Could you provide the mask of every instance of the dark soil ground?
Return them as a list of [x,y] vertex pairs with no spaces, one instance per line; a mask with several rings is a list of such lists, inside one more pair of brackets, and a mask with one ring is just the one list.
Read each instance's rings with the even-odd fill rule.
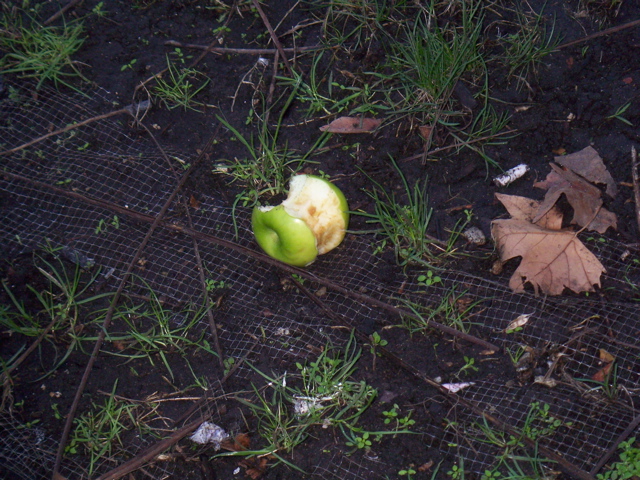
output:
[[[640,26],[605,34],[559,50],[544,58],[523,85],[507,77],[504,66],[490,65],[490,88],[495,108],[512,116],[507,127],[517,133],[498,144],[487,146],[485,151],[504,170],[525,162],[531,172],[508,189],[508,193],[542,199],[542,191],[531,186],[535,180],[545,179],[554,155],[562,151],[570,153],[592,145],[602,156],[621,192],[604,205],[618,216],[618,229],[606,235],[625,244],[637,244],[639,233],[635,218],[630,163],[630,147],[640,144]],[[409,182],[429,176],[429,203],[434,209],[430,235],[443,239],[467,209],[473,210],[473,222],[489,237],[490,221],[505,214],[504,209],[495,199],[491,178],[501,171],[470,150],[445,149],[422,162],[424,142],[407,119],[384,126],[374,134],[333,136],[309,171],[328,173],[346,194],[352,210],[372,211],[371,198],[362,190],[371,186],[369,176],[402,199],[402,183],[388,156],[394,157]],[[90,14],[99,2],[86,0],[65,13],[68,19],[85,17],[86,41],[74,59],[82,63],[82,73],[121,106],[146,98],[146,92],[136,87],[166,66],[167,55],[177,56],[168,41],[204,45],[212,43],[212,30],[220,26],[220,11],[212,7],[216,2],[181,0],[102,1],[105,17]],[[218,143],[186,187],[196,197],[224,187],[231,203],[238,190],[210,172],[220,160],[246,157],[246,151],[220,125],[219,114],[246,135],[255,134],[255,86],[240,83],[256,62],[256,55],[208,54],[196,65],[211,81],[196,99],[206,105],[196,111],[155,106],[145,118],[162,145],[193,156],[215,133]],[[364,430],[381,430],[380,412],[397,403],[404,413],[411,410],[419,431],[428,431],[438,439],[448,407],[440,401],[427,401],[415,377],[380,357],[373,368],[373,356],[365,349],[356,378],[367,382],[379,391],[379,402],[360,421]],[[87,342],[84,352],[76,349],[54,375],[36,382],[16,382],[13,391],[16,413],[25,422],[37,421],[53,439],[61,436],[64,419],[92,346]],[[436,441],[425,442],[421,435],[404,435],[375,444],[364,457],[360,451],[352,457],[372,471],[353,478],[398,478],[398,472],[412,465],[419,472],[412,478],[430,478],[438,462],[443,461],[438,479],[458,460],[442,451]],[[555,25],[555,32],[564,44],[640,18],[640,4],[627,0],[615,11],[605,8],[608,2],[546,1],[530,0],[528,4]],[[449,377],[464,365],[464,357],[480,358],[481,348],[437,334],[411,349],[411,340],[400,329],[388,329],[384,335],[392,343],[409,345],[401,357],[431,377]],[[85,392],[85,409],[92,401],[100,403],[118,379],[118,394],[130,398],[145,398],[164,384],[169,392],[175,387],[143,358],[115,368],[99,361]],[[347,85],[360,73],[376,68],[387,60],[386,40],[380,36],[353,48],[334,49],[335,62],[330,65],[334,81]],[[231,48],[273,48],[261,18],[247,8],[234,12],[219,45]],[[287,459],[308,473],[328,459],[333,448],[349,451],[339,434],[320,428]],[[2,275],[16,297],[30,304],[33,300],[28,284],[38,291],[45,285],[30,254],[2,262]],[[294,105],[285,117],[282,139],[292,150],[305,151],[319,136],[318,128],[331,119],[304,119],[304,105]],[[320,2],[265,1],[263,7],[273,26],[283,33],[315,17]],[[179,466],[175,478],[240,478],[256,471],[234,473],[239,459],[211,459],[184,451],[182,456],[202,460]],[[455,268],[490,277],[506,285],[513,266],[497,278],[490,273],[493,246],[461,247],[473,256],[461,258]],[[35,379],[48,369],[42,359],[61,356],[45,341],[38,355],[23,364],[18,379]],[[252,435],[253,447],[261,441],[255,433],[256,421],[236,404],[223,414],[229,424]],[[505,359],[485,363],[475,378],[518,379]],[[300,479],[304,475],[281,464],[263,471],[260,479]],[[390,249],[381,254],[388,265],[375,274],[392,284],[401,272]],[[297,46],[318,45],[322,38],[321,23],[302,28]],[[486,7],[487,27],[514,19],[512,10]],[[0,331],[2,359],[7,359],[23,341]],[[190,362],[195,371],[217,379],[224,376],[220,369],[196,358]],[[598,294],[603,302],[624,297],[634,301],[635,291],[608,291],[605,284]],[[177,378],[183,373],[191,378],[179,355],[167,354]],[[225,385],[225,392],[248,390],[248,382],[231,377]],[[255,366],[263,371],[280,368],[280,359],[259,358]],[[59,10],[61,3],[49,1],[37,12],[43,20]],[[295,60],[300,71],[308,71],[312,57],[301,55]],[[174,420],[186,410],[183,404],[162,411]],[[181,47],[186,62],[192,62],[202,51]],[[353,216],[351,230],[367,229],[364,217]],[[612,117],[620,106],[631,104],[623,115],[630,124]],[[359,329],[368,336],[380,326],[361,324]],[[268,89],[272,69],[265,69],[263,88]],[[440,131],[441,147],[451,143],[445,131]],[[291,36],[282,36],[284,47],[292,47]],[[98,327],[88,327],[87,336],[97,335]],[[6,293],[0,292],[2,302],[9,303]],[[0,475],[13,476],[0,466]],[[434,466],[418,469],[432,461]]]

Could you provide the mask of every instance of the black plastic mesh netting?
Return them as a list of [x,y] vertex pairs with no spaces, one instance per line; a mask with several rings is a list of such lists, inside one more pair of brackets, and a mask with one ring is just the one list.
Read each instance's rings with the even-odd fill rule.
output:
[[[562,419],[563,426],[541,443],[584,471],[590,471],[637,416],[635,408],[640,382],[640,351],[637,304],[604,302],[597,298],[549,298],[513,294],[504,284],[458,271],[438,272],[443,281],[424,289],[412,274],[391,284],[377,276],[380,259],[371,253],[371,238],[349,235],[336,252],[319,259],[309,270],[312,276],[343,288],[339,291],[329,288],[322,292],[323,304],[354,323],[383,321],[391,315],[367,298],[401,306],[404,299],[426,309],[435,307],[454,288],[470,300],[473,326],[470,332],[505,349],[524,344],[543,352],[537,362],[558,385],[551,387],[539,384],[519,386],[496,380],[480,381],[459,393],[461,398],[517,428],[521,427],[533,402],[546,403],[554,417]],[[108,282],[115,286],[163,205],[194,155],[165,148],[166,158],[143,131],[133,135],[130,117],[124,114],[96,121],[48,138],[0,158],[4,175],[0,175],[0,185],[5,199],[0,211],[0,236],[5,255],[16,255],[46,243],[66,248],[67,254],[81,262],[91,262],[110,274]],[[294,361],[310,354],[309,345],[320,348],[329,340],[339,345],[345,338],[328,327],[327,318],[308,306],[303,294],[293,288],[287,292],[290,302],[275,304],[268,288],[277,276],[276,269],[234,249],[206,241],[198,241],[201,258],[212,279],[234,287],[228,290],[219,336],[226,353],[236,358],[268,356]],[[66,96],[44,89],[36,99],[14,86],[11,95],[0,103],[0,142],[3,152],[63,127],[110,110],[109,94],[94,91],[92,97]],[[155,231],[134,273],[133,293],[143,283],[175,306],[198,301],[202,294],[192,239],[175,229],[161,227]],[[26,429],[6,414],[0,417],[0,461],[18,478],[48,478],[55,456],[55,439],[46,438],[38,429]],[[439,448],[462,455],[471,471],[482,472],[495,461],[496,452],[481,441],[481,417],[459,404],[451,414],[457,425],[444,429],[444,439],[435,440],[436,432],[422,432]],[[236,211],[238,234],[236,238],[231,209],[216,192],[210,192],[191,213],[193,230],[254,249],[248,211]],[[639,287],[640,269],[637,255],[611,239],[584,239],[606,267],[603,287],[628,291]],[[599,350],[604,349],[615,357],[621,394],[617,402],[608,402],[589,388],[581,390],[576,379],[589,378],[601,365]],[[338,454],[312,472],[318,478],[375,479],[375,467]],[[165,225],[189,226],[180,195],[164,216]],[[83,477],[86,466],[70,457],[64,461],[61,472],[69,479]],[[505,334],[505,328],[516,316],[531,315],[526,329],[516,334]],[[157,466],[154,475],[171,475],[171,466]],[[132,456],[144,446],[144,441],[125,450]],[[235,373],[241,378],[249,371],[243,366]],[[133,213],[109,209],[109,203]],[[437,395],[425,385],[425,397]],[[322,282],[312,283],[314,290],[322,289]],[[258,345],[252,337],[264,339]]]

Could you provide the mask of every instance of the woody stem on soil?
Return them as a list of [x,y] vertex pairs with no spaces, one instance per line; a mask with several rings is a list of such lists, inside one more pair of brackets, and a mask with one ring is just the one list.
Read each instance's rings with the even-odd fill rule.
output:
[[[67,442],[75,416],[78,407],[91,372],[100,352],[103,343],[112,320],[115,309],[137,263],[150,239],[157,228],[162,222],[163,217],[173,203],[175,198],[195,167],[208,151],[208,147],[213,144],[212,138],[192,165],[183,175],[177,185],[167,199],[157,215],[152,221],[148,231],[136,250],[110,303],[92,353],[88,361],[68,414],[58,448],[54,465],[52,477],[54,480],[60,477],[59,471]],[[128,113],[132,113],[124,109]]]
[[[416,368],[383,346],[378,344],[375,350],[393,363],[430,386],[435,388],[449,400],[454,407],[459,404],[485,419],[501,430],[516,438],[522,438],[524,443],[530,448],[536,449],[548,458],[557,462],[565,471],[582,480],[596,480],[591,474],[579,468],[555,452],[522,435],[512,426],[488,413],[479,406],[473,402],[462,398]],[[350,320],[328,308],[317,296],[312,293],[294,278],[292,280],[298,289],[309,299],[323,310],[327,316],[337,323],[348,326],[362,342],[368,341],[366,335],[358,331]]]
[[638,227],[640,232],[640,176],[638,170],[638,165],[637,152],[634,146],[631,148],[632,172],[632,177],[634,194],[635,208],[635,214]]
[[263,10],[258,1],[259,0],[251,0],[254,6],[258,12],[263,22],[268,30],[272,40],[279,53],[285,67],[290,76],[293,76],[293,72],[290,65],[289,61],[281,44],[266,15]]
[[[205,310],[208,318],[212,336],[214,341],[214,347],[218,356],[219,364],[222,370],[224,370],[224,363],[223,352],[220,345],[216,323],[212,309],[216,307],[216,311],[219,311],[219,302],[212,302],[207,287],[204,272],[204,265],[201,258],[198,243],[196,239],[192,238],[194,253],[196,258],[198,271],[205,305]],[[187,215],[189,227],[193,229],[193,224],[191,215],[189,211],[189,206],[185,204],[185,210]]]
[[[315,275],[303,269],[287,265],[266,255],[224,239],[187,228],[180,225],[171,224],[160,221],[159,225],[164,228],[231,249],[244,255],[248,256],[292,274],[296,274],[311,281],[315,282],[365,304],[376,306],[397,316],[418,319],[414,313],[406,309],[400,308],[373,297],[355,292],[332,281]],[[68,191],[62,188],[27,178],[21,175],[5,172],[4,176],[22,181],[44,190],[49,190],[84,203],[108,209],[120,215],[146,223],[155,223],[155,217],[125,208],[113,203],[88,197],[73,191]],[[483,347],[493,351],[500,351],[500,347],[489,342],[432,320],[425,320],[428,326],[442,332]]]

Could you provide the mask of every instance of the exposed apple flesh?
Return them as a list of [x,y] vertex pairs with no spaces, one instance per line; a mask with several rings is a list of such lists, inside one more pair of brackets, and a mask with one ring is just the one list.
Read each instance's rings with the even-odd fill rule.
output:
[[349,218],[347,201],[341,191],[331,183],[321,178],[308,175],[299,175],[291,178],[289,197],[280,205],[275,207],[267,206],[255,207],[252,216],[252,223],[257,242],[267,254],[286,263],[297,266],[305,266],[313,262],[318,254],[324,254],[339,245],[344,238]]
[[347,202],[341,191],[333,184],[319,177],[307,175],[299,175],[291,178],[289,196],[282,204],[287,213],[294,217],[302,219],[312,231],[317,241],[318,254],[323,254],[338,246],[344,238],[349,218]]

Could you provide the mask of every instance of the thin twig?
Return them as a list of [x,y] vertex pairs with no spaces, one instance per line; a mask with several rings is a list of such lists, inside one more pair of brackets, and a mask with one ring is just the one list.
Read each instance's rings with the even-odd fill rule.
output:
[[173,201],[195,167],[208,151],[204,148],[202,152],[183,176],[158,213],[153,220],[144,238],[139,245],[128,266],[110,303],[92,353],[88,361],[67,417],[60,440],[53,470],[53,478],[58,477],[62,459],[75,415],[91,372],[98,357],[117,305],[126,285],[129,280],[134,269],[146,246],[157,228],[162,222],[163,217],[173,203]]
[[51,132],[12,149],[0,152],[0,156],[11,154],[35,144],[53,136],[59,135],[66,132],[91,123],[125,113],[131,113],[131,106],[129,106],[124,108],[101,115],[96,116]]
[[635,208],[636,219],[639,231],[640,231],[640,178],[638,170],[637,152],[634,146],[631,150],[633,188],[634,192]]
[[401,159],[399,161],[401,162],[414,160],[431,155],[454,148],[460,148],[464,146],[480,142],[507,135],[516,133],[518,130],[512,129],[506,131],[482,137],[469,141],[461,143],[457,143],[432,150]]
[[257,0],[251,0],[254,6],[258,12],[263,22],[267,28],[270,34],[272,40],[274,44],[279,52],[282,59],[285,67],[289,75],[293,77],[293,73],[288,59],[279,40],[268,19],[262,8]]
[[[216,47],[194,44],[187,44],[172,40],[167,41],[164,45],[193,49],[204,50],[208,53],[229,54],[263,55],[273,54],[279,50],[274,48],[270,49],[266,48],[262,49],[248,49],[236,48]],[[317,46],[307,46],[292,48],[282,48],[283,51],[289,53],[294,53],[321,49],[325,47],[319,45]]]
[[122,464],[98,478],[97,480],[116,480],[134,471],[148,463],[156,456],[169,448],[201,425],[205,421],[211,416],[206,417],[195,421],[176,431],[166,439],[161,440],[130,460]]
[[82,1],[83,0],[70,0],[68,4],[63,7],[57,12],[47,19],[43,24],[44,26],[48,25],[64,14],[67,11]]
[[0,376],[0,383],[4,383],[5,379],[5,375],[8,379],[9,374],[23,362],[35,349],[42,341],[51,330],[59,319],[56,315],[52,320],[25,352],[14,362],[10,366],[6,368]]
[[581,38],[579,39],[562,44],[556,47],[554,51],[578,44],[583,43],[597,37],[605,36],[626,29],[631,28],[637,25],[640,25],[640,20],[635,20],[619,26],[609,28]]
[[[400,308],[373,297],[355,292],[351,289],[341,286],[330,280],[316,276],[307,270],[285,264],[259,252],[224,239],[179,225],[160,222],[160,226],[174,232],[178,232],[207,242],[225,247],[237,252],[278,268],[289,273],[296,274],[365,304],[376,306],[397,316],[413,318],[419,320],[418,316],[406,308]],[[59,187],[30,179],[23,176],[4,171],[3,176],[28,183],[39,188],[52,191],[88,204],[111,210],[119,215],[135,219],[145,223],[152,223],[156,220],[153,216],[134,211],[107,201],[90,198],[76,192],[65,190]],[[430,327],[463,340],[468,341],[489,350],[500,351],[500,347],[486,341],[443,324],[428,319],[427,323]]]
[[279,52],[276,50],[274,54],[273,67],[273,72],[266,101],[265,106],[265,113],[264,124],[268,125],[270,113],[270,108],[272,103],[275,90],[278,68]]
[[590,474],[595,476],[614,454],[618,448],[621,442],[625,441],[630,434],[640,425],[640,414],[634,418],[634,419],[622,433],[618,437],[610,447],[600,459],[596,465],[591,469]]
[[[206,313],[208,318],[211,332],[214,342],[214,347],[218,356],[220,368],[224,371],[224,361],[223,352],[221,348],[216,323],[212,310],[214,307],[218,311],[220,307],[212,302],[207,287],[204,271],[204,265],[202,261],[197,240],[192,237],[193,246],[202,290]],[[189,211],[189,205],[185,203],[184,207],[188,218],[189,227],[193,229],[193,224],[191,215]]]

